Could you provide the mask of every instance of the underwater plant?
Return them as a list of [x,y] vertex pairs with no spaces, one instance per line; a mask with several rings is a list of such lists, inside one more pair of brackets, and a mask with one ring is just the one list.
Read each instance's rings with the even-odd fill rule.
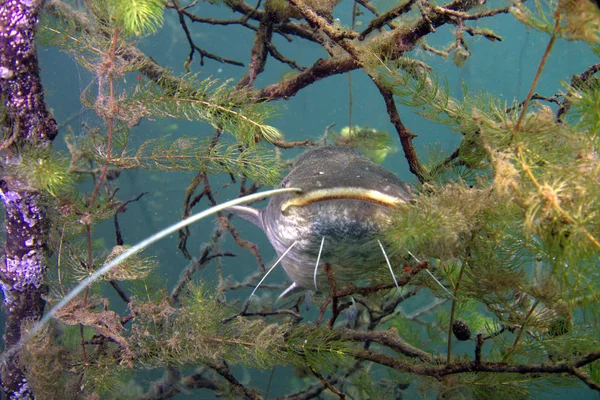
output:
[[[5,0],[0,6],[1,169],[0,194],[6,215],[0,278],[4,301],[4,330],[0,383],[6,398],[168,398],[183,394],[205,397],[386,399],[391,398],[532,398],[549,391],[593,398],[600,392],[600,166],[598,158],[600,119],[600,63],[600,5],[593,0],[436,1],[302,0],[169,0]],[[58,117],[69,101],[51,92],[60,86],[43,57],[59,57],[63,66],[76,60],[79,81],[77,115]],[[503,57],[520,63],[519,76],[498,76],[468,67],[481,52],[501,65]],[[469,91],[474,82],[506,79],[516,89],[508,104],[499,94]],[[527,27],[521,50],[494,47],[505,39],[499,33],[505,25]],[[556,52],[568,53],[581,69],[547,78]],[[294,100],[315,88],[325,99],[330,81],[335,82],[334,103],[320,104],[313,93],[306,104]],[[276,265],[264,262],[273,254],[270,239],[288,276],[267,275]],[[226,57],[229,47],[243,47],[246,63]],[[146,247],[175,232],[180,236],[163,247]],[[274,194],[268,206],[238,206]],[[167,50],[164,32],[182,35]],[[182,201],[175,205],[165,192],[174,187]],[[395,177],[403,168],[405,159],[409,186]],[[452,83],[461,73],[469,82],[458,89]],[[263,228],[258,234],[235,214]],[[300,40],[318,52],[301,52]],[[434,145],[455,131],[452,141]],[[379,104],[366,97],[369,87]],[[186,225],[203,218],[200,228]],[[332,121],[345,128],[335,133]]]

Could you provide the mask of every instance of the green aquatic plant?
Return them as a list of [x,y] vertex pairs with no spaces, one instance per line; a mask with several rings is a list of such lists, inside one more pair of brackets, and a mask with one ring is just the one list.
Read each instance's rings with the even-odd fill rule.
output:
[[345,127],[340,130],[339,134],[332,133],[333,142],[337,145],[354,148],[360,151],[372,161],[377,164],[381,164],[385,160],[387,156],[394,152],[392,145],[392,140],[389,134],[384,131],[378,131],[374,129],[366,127],[352,126],[354,127]]
[[114,1],[112,5],[115,9],[115,17],[119,23],[129,33],[138,36],[156,33],[163,24],[164,18],[163,14],[165,6],[164,0],[133,0],[126,2]]
[[21,179],[31,185],[33,190],[38,190],[56,198],[64,197],[72,187],[76,180],[74,175],[69,169],[69,159],[63,154],[53,152],[48,149],[43,149],[30,146],[25,146],[20,150],[21,162],[6,166],[4,172],[5,176],[15,175],[13,179]]

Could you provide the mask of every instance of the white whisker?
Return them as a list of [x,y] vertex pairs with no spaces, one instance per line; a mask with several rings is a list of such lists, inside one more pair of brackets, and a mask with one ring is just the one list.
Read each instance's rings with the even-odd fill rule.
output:
[[323,235],[316,263],[314,271],[314,283],[316,293],[318,291],[317,284],[317,272],[324,243],[324,237]]
[[[453,293],[451,293],[435,276],[428,270],[430,269],[425,268],[425,271],[433,278],[435,282],[447,292],[451,297],[455,297]],[[407,249],[408,254],[417,262],[420,263],[420,261],[413,253],[408,250]]]
[[455,297],[454,294],[449,291],[434,275],[427,269],[424,270],[433,278],[435,282],[447,292],[451,297]]
[[107,263],[83,280],[74,288],[39,320],[17,343],[3,353],[0,357],[0,364],[16,353],[23,344],[27,342],[42,329],[57,312],[65,306],[79,294],[102,276],[133,255],[161,239],[179,230],[208,216],[224,210],[232,206],[239,205],[277,194],[289,192],[298,192],[302,190],[298,188],[282,188],[253,194],[232,200],[212,207],[197,214],[193,215],[158,232],[136,244],[118,256]]
[[255,288],[252,292],[249,298],[249,299],[252,298],[259,287],[266,278],[280,262],[287,254],[298,242],[294,241],[290,247],[281,255],[273,265],[267,272],[259,282]]
[[420,263],[420,261],[416,256],[415,257],[413,253],[408,250],[407,249],[408,254],[418,263]]
[[395,284],[398,289],[401,289],[394,274],[391,264],[387,255],[382,244],[379,239],[377,240],[379,244],[384,256]]

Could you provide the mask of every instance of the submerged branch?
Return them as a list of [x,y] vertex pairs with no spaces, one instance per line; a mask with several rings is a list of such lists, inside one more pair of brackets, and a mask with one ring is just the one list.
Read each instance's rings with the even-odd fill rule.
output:
[[354,341],[363,342],[375,342],[388,347],[399,353],[412,358],[417,358],[429,363],[439,361],[431,354],[413,346],[401,339],[395,329],[384,331],[372,331],[362,332],[346,328],[340,328],[335,330],[340,334],[341,338]]
[[448,365],[424,365],[414,364],[386,355],[364,350],[357,350],[353,354],[356,358],[374,362],[389,367],[398,371],[418,375],[432,377],[439,380],[446,376],[454,375],[464,373],[482,372],[505,373],[532,374],[540,373],[547,374],[563,374],[561,373],[573,374],[573,368],[579,368],[600,359],[600,351],[595,351],[569,362],[555,363],[525,364],[509,364],[501,362],[481,362],[477,360],[452,363]]

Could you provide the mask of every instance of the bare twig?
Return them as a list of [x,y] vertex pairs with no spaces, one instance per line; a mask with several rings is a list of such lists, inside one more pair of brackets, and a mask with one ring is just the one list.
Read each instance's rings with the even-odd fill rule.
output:
[[273,19],[270,13],[265,12],[259,24],[259,26],[254,39],[254,45],[251,52],[251,58],[248,75],[238,83],[238,87],[252,87],[255,79],[259,74],[263,72],[267,59],[267,55],[269,52],[269,44],[271,43],[273,31]]
[[590,388],[596,391],[600,392],[600,384],[596,383],[591,377],[583,372],[577,368],[573,367],[570,371],[570,373],[578,378],[583,382]]
[[397,352],[406,356],[420,359],[427,362],[437,362],[436,357],[422,350],[411,345],[400,338],[396,329],[392,329],[385,331],[372,331],[362,332],[351,329],[343,328],[339,328],[334,331],[340,334],[341,338],[361,342],[375,342],[388,347]]
[[395,127],[401,143],[405,157],[409,165],[410,171],[418,178],[420,182],[424,182],[429,179],[429,177],[421,163],[412,142],[416,136],[409,129],[404,126],[397,110],[393,94],[391,90],[374,79],[373,80],[384,100],[389,117],[391,122]]
[[172,0],[177,12],[179,17],[179,21],[182,28],[183,29],[187,39],[190,46],[190,52],[186,61],[184,64],[187,70],[193,59],[194,53],[197,52],[200,56],[200,65],[203,66],[204,64],[204,57],[215,60],[220,62],[238,66],[245,66],[241,62],[218,56],[214,54],[208,52],[202,49],[195,44],[191,36],[191,34],[188,28],[185,20],[185,16],[187,13],[184,9],[180,7],[178,0]]
[[346,398],[346,395],[340,391],[336,388],[329,382],[315,369],[311,366],[309,364],[309,368],[313,375],[319,379],[323,385],[342,400]]
[[[584,83],[588,80],[600,70],[600,63],[597,63],[590,66],[581,74],[577,74],[572,77],[570,82],[571,86],[576,86],[579,84]],[[571,104],[567,97],[556,113],[558,121],[562,121],[565,114],[570,110]]]
[[410,0],[405,3],[379,16],[371,21],[365,29],[361,32],[359,36],[360,40],[364,40],[368,34],[375,30],[379,29],[394,19],[404,14],[409,12],[416,0]]
[[297,312],[293,310],[289,309],[282,309],[271,311],[267,311],[249,312],[247,311],[250,305],[250,301],[246,301],[241,311],[228,317],[221,322],[225,324],[238,317],[254,317],[259,316],[263,317],[272,316],[290,316],[294,317],[295,321],[298,322],[304,318]]
[[191,281],[193,274],[201,270],[213,259],[221,257],[235,257],[235,254],[229,252],[225,252],[213,254],[210,254],[214,247],[213,243],[205,244],[202,249],[200,258],[192,259],[188,266],[183,270],[177,283],[170,295],[170,299],[175,305],[178,301],[179,296],[184,287]]
[[249,388],[244,385],[236,379],[230,370],[228,366],[224,363],[216,363],[218,364],[211,365],[207,365],[214,370],[226,380],[235,388],[242,393],[249,399],[254,400],[260,400],[261,398],[254,389]]

